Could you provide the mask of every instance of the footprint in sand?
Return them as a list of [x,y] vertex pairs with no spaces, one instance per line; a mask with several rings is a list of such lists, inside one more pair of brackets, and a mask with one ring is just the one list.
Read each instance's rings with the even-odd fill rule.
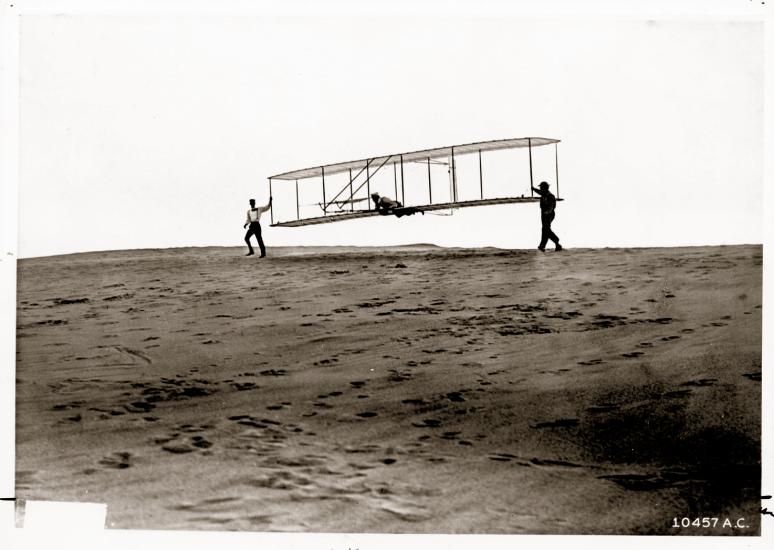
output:
[[161,445],[161,449],[167,452],[175,454],[183,454],[193,452],[197,449],[209,449],[213,444],[203,436],[192,436],[184,440],[177,439],[179,436],[175,434],[171,438],[156,440],[157,442],[165,441],[165,444]]
[[681,386],[688,386],[703,387],[715,385],[718,379],[712,378],[702,378],[700,379],[692,380],[681,384]]
[[389,369],[390,374],[388,380],[391,382],[401,382],[406,380],[410,380],[412,378],[412,374],[408,371],[400,371],[396,369]]
[[125,346],[116,345],[111,347],[119,352],[128,362],[117,363],[115,366],[126,365],[135,365],[140,363],[149,364],[153,363],[152,359],[139,351]]
[[[186,511],[208,513],[212,513],[218,511],[234,510],[240,509],[237,504],[241,499],[234,497],[217,497],[203,500],[197,503],[184,503],[168,507],[168,509],[176,511]],[[226,506],[226,510],[224,510],[224,504],[230,504]]]
[[250,390],[259,389],[258,385],[252,382],[245,382],[243,383],[235,382],[230,385],[236,390],[239,391],[245,391]]
[[[174,454],[183,454],[193,452],[199,449],[203,450],[212,447],[213,443],[207,440],[205,436],[198,434],[212,427],[208,425],[197,426],[188,424],[182,424],[175,427],[173,431],[165,436],[154,439],[153,443],[161,447],[162,450]],[[195,435],[182,435],[184,434],[197,434]]]
[[628,358],[636,358],[641,356],[644,355],[644,352],[635,351],[633,352],[625,353],[621,354],[623,357]]
[[146,413],[152,410],[156,407],[153,403],[150,403],[146,401],[136,401],[124,406],[127,412],[134,413]]
[[551,467],[574,468],[580,468],[584,467],[583,465],[570,462],[566,461],[550,459],[531,458],[529,462],[534,465],[540,466]]
[[410,505],[403,506],[393,503],[389,503],[381,506],[380,509],[403,521],[414,523],[429,520],[431,517],[423,508],[416,508]]
[[602,359],[598,358],[594,359],[593,359],[586,361],[580,361],[576,364],[586,366],[591,366],[601,364],[605,362]]
[[460,391],[455,391],[446,394],[446,398],[453,402],[464,402],[466,401],[464,397],[462,396],[462,392]]
[[412,423],[412,426],[416,427],[427,428],[427,427],[432,428],[441,427],[441,421],[434,419],[425,419],[420,423]]
[[241,425],[258,428],[266,428],[267,424],[258,420],[253,417],[249,415],[236,415],[228,417],[229,420],[234,421]]
[[66,403],[54,405],[51,410],[59,411],[79,408],[86,403],[84,401],[79,400],[77,401],[73,401]]
[[614,404],[603,403],[598,405],[594,405],[587,408],[586,411],[592,413],[601,413],[614,411],[620,409],[620,405]]
[[762,372],[756,372],[754,373],[747,373],[743,374],[743,376],[749,379],[754,381],[761,382],[762,380]]
[[501,462],[510,462],[519,458],[514,455],[507,453],[496,453],[487,457],[491,460]]
[[675,472],[666,471],[656,474],[622,474],[598,476],[598,479],[608,480],[613,482],[628,490],[643,491],[653,491],[672,486],[685,480],[688,476],[681,472]]
[[426,405],[428,404],[425,400],[420,398],[415,398],[417,399],[406,399],[402,400],[402,403],[407,404],[420,406],[418,405]]
[[194,436],[190,438],[191,440],[191,444],[195,447],[199,448],[204,449],[210,448],[213,444],[202,436]]
[[105,457],[99,461],[100,464],[108,468],[119,469],[125,469],[131,467],[131,453],[127,452],[116,452],[111,455]]
[[655,323],[660,324],[670,324],[674,321],[671,317],[663,317],[654,319],[650,320],[647,321]]
[[284,369],[268,369],[266,370],[260,371],[259,375],[266,376],[285,376],[288,372]]
[[670,398],[682,398],[687,397],[693,392],[689,388],[684,390],[678,390],[667,392],[664,395],[665,397]]
[[536,429],[548,428],[561,427],[573,427],[578,425],[580,421],[576,418],[561,418],[556,420],[541,422],[530,426],[531,428]]

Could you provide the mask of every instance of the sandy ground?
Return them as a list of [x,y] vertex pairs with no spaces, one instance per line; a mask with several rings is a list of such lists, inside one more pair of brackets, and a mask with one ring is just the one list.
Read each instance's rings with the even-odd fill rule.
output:
[[[761,246],[569,251],[561,252],[436,249],[269,249],[269,259],[245,258],[241,249],[189,249],[95,253],[23,260],[19,262],[17,396],[17,498],[108,502],[108,526],[126,528],[333,532],[484,533],[755,534],[759,533],[761,365]],[[673,529],[674,518],[718,517],[715,529]],[[721,528],[725,519],[743,519],[748,528]]]

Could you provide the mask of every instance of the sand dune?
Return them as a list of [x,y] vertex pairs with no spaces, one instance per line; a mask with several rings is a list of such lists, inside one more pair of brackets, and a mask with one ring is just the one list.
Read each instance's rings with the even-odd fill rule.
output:
[[[17,381],[17,494],[19,498],[108,502],[108,525],[123,528],[412,533],[579,533],[751,535],[759,533],[762,246],[569,251],[561,254],[520,251],[444,249],[269,249],[269,259],[245,258],[239,248],[124,251],[28,259],[19,261]],[[745,518],[748,528],[673,529],[673,517]]]

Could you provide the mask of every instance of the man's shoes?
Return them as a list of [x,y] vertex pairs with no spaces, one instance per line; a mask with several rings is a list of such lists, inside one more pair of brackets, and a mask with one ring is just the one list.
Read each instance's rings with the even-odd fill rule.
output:
[[253,253],[255,252],[251,251],[249,252],[244,256],[251,256],[255,254]]
[[557,242],[555,249],[556,252],[562,251],[563,249],[563,247],[559,244]]
[[545,248],[543,247],[538,247],[538,250],[542,252],[545,252]]
[[266,256],[266,254],[262,254],[258,257],[263,258],[267,257]]

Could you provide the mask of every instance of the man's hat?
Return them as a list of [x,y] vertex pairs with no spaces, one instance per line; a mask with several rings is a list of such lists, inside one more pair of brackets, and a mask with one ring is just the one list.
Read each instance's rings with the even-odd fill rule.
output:
[[548,188],[549,186],[550,185],[546,182],[544,181],[540,183],[539,186],[541,189],[544,188]]
[[378,192],[373,192],[372,194],[371,192],[371,197],[378,197],[380,196]]

